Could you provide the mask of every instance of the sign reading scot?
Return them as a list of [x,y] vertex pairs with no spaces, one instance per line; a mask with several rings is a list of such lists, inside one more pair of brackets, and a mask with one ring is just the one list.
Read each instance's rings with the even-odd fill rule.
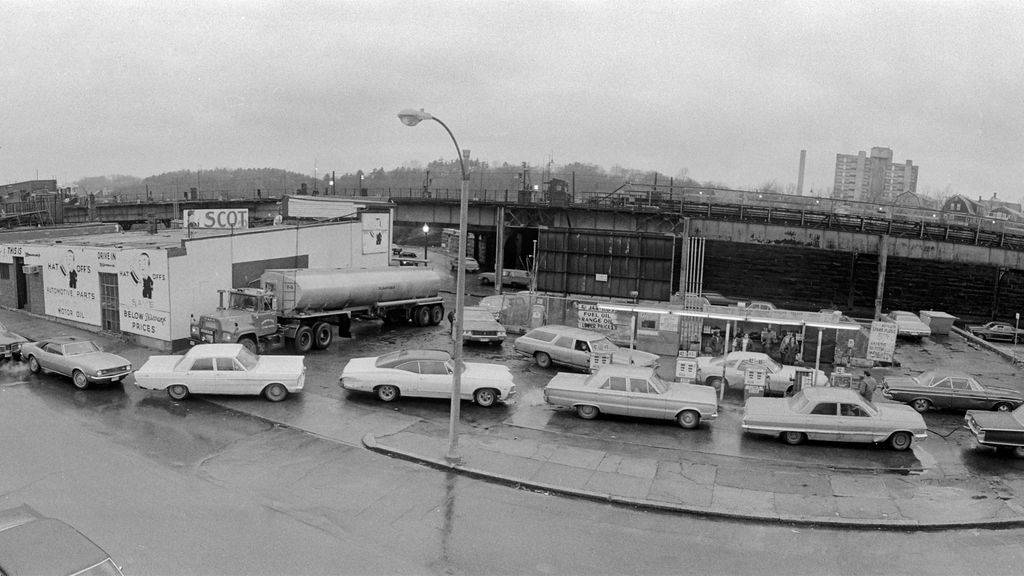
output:
[[204,229],[236,229],[249,227],[249,218],[248,209],[203,209],[201,210],[184,210],[184,219],[188,227]]

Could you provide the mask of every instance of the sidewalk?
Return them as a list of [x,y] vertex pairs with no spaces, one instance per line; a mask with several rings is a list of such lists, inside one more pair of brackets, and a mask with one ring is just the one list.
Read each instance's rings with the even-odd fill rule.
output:
[[[354,417],[351,409],[334,402],[304,401],[299,411],[288,402],[274,404],[257,398],[226,401],[210,398],[211,402],[339,443],[361,445],[378,453],[504,485],[661,512],[804,525],[899,530],[974,528],[1014,528],[1024,526],[1024,505],[1014,494],[1024,494],[1024,479],[1012,480],[996,476],[980,478],[959,473],[937,474],[830,468],[826,465],[806,465],[655,447],[630,445],[612,440],[599,441],[503,423],[483,430],[464,425],[460,427],[458,465],[450,465],[444,457],[448,447],[447,430],[400,412],[367,408]],[[135,362],[148,357],[151,351],[20,311],[0,308],[0,318],[8,327],[30,338],[58,332],[91,338]]]

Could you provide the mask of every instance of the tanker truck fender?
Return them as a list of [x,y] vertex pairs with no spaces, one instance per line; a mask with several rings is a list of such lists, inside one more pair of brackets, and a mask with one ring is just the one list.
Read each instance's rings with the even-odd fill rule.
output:
[[348,314],[342,314],[337,317],[338,333],[338,337],[351,338],[351,316]]

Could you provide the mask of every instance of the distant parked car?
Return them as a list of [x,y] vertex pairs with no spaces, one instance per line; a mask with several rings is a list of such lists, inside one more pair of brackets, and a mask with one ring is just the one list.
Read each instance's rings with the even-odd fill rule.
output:
[[749,310],[761,310],[765,311],[772,310],[776,310],[775,305],[770,302],[764,301],[750,301],[745,303],[745,308]]
[[463,342],[501,343],[505,340],[506,332],[504,326],[497,321],[491,311],[482,307],[464,307],[463,328]]
[[[465,259],[465,271],[468,273],[473,273],[478,272],[480,268],[479,264],[475,258],[466,256]],[[457,271],[458,267],[458,262],[457,258],[452,258],[450,265],[452,271]]]
[[746,401],[741,428],[748,433],[780,437],[789,444],[799,444],[808,439],[829,441],[887,443],[895,450],[900,451],[909,449],[914,438],[924,439],[927,435],[927,429],[922,416],[906,405],[873,404],[849,388],[819,387],[805,389],[788,398],[751,397]]
[[983,340],[990,340],[1011,341],[1019,340],[1024,341],[1024,330],[1020,330],[1005,322],[989,322],[983,325],[974,325],[968,326],[968,331]]
[[717,416],[717,396],[712,388],[690,384],[666,382],[657,375],[654,368],[616,365],[605,365],[598,372],[588,375],[565,373],[558,373],[544,388],[544,398],[549,404],[572,408],[580,418],[593,419],[601,413],[648,418],[674,420],[684,428],[695,428],[703,421],[713,421]]
[[[764,367],[766,371],[766,391],[767,395],[786,396],[793,394],[796,371],[816,372],[812,367],[799,367],[780,364],[765,353],[755,352],[734,351],[725,356],[702,356],[697,358],[698,370],[698,381],[716,389],[720,388],[723,376],[723,361],[725,365],[724,376],[727,388],[741,388],[744,384],[746,372],[749,367]],[[819,369],[814,375],[813,386],[824,386],[828,384],[828,376]]]
[[[373,357],[352,358],[343,370],[338,382],[344,389],[365,392],[373,392],[383,402],[392,402],[401,396],[439,398],[451,398],[454,363],[449,353],[438,350],[402,350]],[[512,375],[507,366],[500,364],[465,362],[461,376],[461,399],[473,401],[481,406],[490,407],[498,401],[506,401],[516,393]]]
[[410,250],[404,250],[404,249],[399,252],[399,256],[405,258],[419,258],[420,254],[418,252]]
[[305,369],[303,356],[258,356],[247,349],[241,344],[201,344],[195,346],[183,355],[171,355],[153,356],[135,373],[135,383],[142,389],[165,390],[173,400],[182,400],[195,393],[242,395],[261,395],[274,402],[284,400],[288,394],[301,391],[304,387]]
[[[502,274],[502,286],[512,288],[514,287],[525,288],[530,288],[531,279],[530,272],[525,270],[507,269],[503,269]],[[494,272],[485,272],[478,275],[478,279],[481,284],[490,285],[494,285],[496,276]]]
[[883,395],[892,400],[909,404],[919,412],[925,412],[933,408],[962,410],[975,409],[1005,411],[1010,411],[1024,403],[1024,394],[1008,388],[983,385],[970,375],[961,372],[945,370],[931,370],[914,377],[900,376],[883,377]]
[[61,520],[45,517],[27,504],[18,507],[0,511],[0,574],[13,576],[23,574],[45,574],[53,576],[123,576],[122,571],[105,551],[78,530]]
[[657,355],[643,351],[620,348],[602,334],[574,327],[558,325],[550,325],[531,330],[514,341],[514,351],[534,358],[538,366],[545,368],[557,364],[587,371],[590,367],[591,354],[609,354],[611,363],[642,366],[656,366],[659,359]]
[[92,384],[106,384],[118,382],[132,372],[132,365],[128,360],[118,355],[102,351],[94,342],[73,337],[59,337],[26,344],[22,349],[22,355],[27,360],[31,373],[51,372],[70,377],[77,388],[86,390]]
[[710,291],[703,291],[700,295],[704,297],[708,302],[710,304],[716,306],[735,306],[740,302],[736,299],[727,297],[718,292]]
[[17,360],[22,358],[21,350],[22,346],[29,341],[25,338],[10,331],[0,321],[0,359],[10,359]]
[[917,340],[931,335],[931,328],[926,324],[915,314],[911,312],[898,310],[887,313],[884,317],[897,324],[897,336],[903,338]]
[[965,415],[965,422],[967,426],[975,436],[978,444],[994,447],[999,451],[1013,452],[1018,456],[1024,456],[1024,405],[1011,412],[992,412],[969,410]]

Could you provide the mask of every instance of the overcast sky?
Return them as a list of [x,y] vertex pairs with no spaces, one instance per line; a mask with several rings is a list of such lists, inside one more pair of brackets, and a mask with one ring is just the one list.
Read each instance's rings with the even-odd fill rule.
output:
[[890,146],[896,161],[920,165],[919,192],[943,191],[1018,200],[1024,195],[1024,2],[761,2],[443,1],[439,2],[321,1],[72,2],[0,0],[0,183],[55,177],[62,186],[85,176],[128,174],[142,177],[182,169],[273,167],[306,173],[394,167],[454,156],[454,146],[437,123],[407,128],[395,116],[404,107],[422,108],[445,121],[472,156],[491,163],[585,163],[649,170],[744,188],[775,180],[782,187],[797,180],[800,150],[807,149],[806,191],[824,192],[832,184],[836,154]]

